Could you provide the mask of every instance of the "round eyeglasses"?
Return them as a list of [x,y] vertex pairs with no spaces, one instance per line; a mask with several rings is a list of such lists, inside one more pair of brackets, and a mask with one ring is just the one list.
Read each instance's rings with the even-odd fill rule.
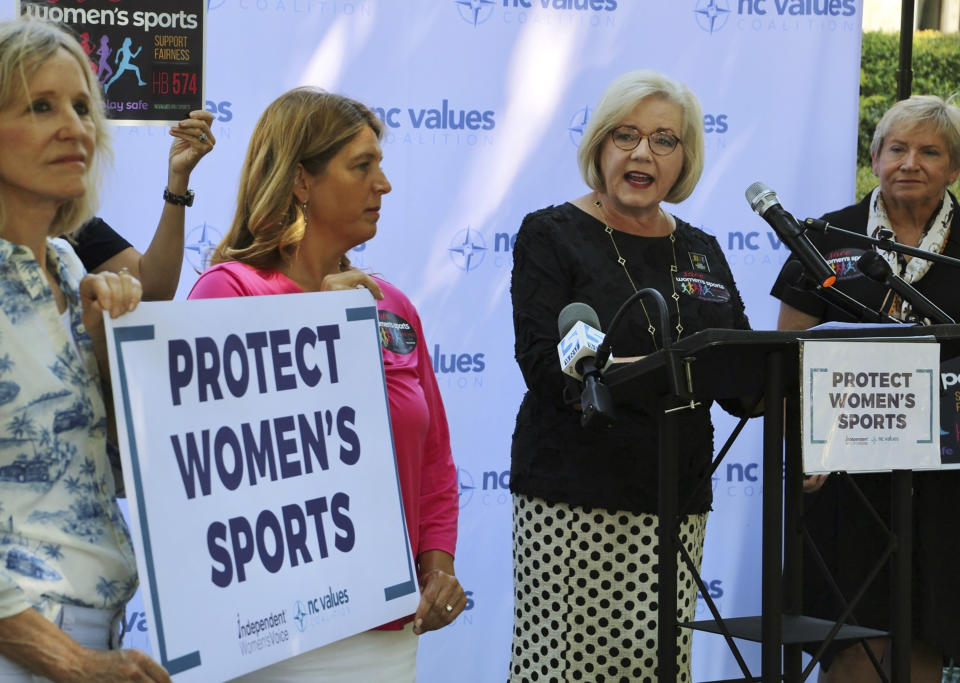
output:
[[681,142],[680,138],[666,132],[658,130],[648,134],[643,134],[636,127],[623,125],[615,128],[611,131],[611,136],[614,143],[620,150],[631,151],[638,147],[641,140],[647,138],[649,150],[654,154],[663,156],[671,154]]

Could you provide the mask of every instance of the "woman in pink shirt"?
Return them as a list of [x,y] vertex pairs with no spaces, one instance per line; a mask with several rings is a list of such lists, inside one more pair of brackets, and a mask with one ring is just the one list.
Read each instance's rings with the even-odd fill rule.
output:
[[366,106],[342,96],[303,86],[287,92],[268,106],[254,130],[242,171],[236,215],[228,233],[212,255],[212,267],[204,272],[189,295],[191,299],[292,293],[367,287],[378,301],[381,340],[394,442],[407,527],[418,566],[421,599],[415,615],[306,653],[251,674],[242,680],[286,681],[303,680],[414,680],[417,635],[450,624],[466,606],[466,596],[453,571],[459,501],[456,472],[451,455],[446,417],[416,309],[398,288],[351,266],[346,252],[375,236],[382,196],[392,189],[380,165],[382,124]]

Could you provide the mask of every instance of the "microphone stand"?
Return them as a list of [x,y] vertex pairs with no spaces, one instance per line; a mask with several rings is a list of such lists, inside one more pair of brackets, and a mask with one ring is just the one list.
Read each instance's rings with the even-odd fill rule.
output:
[[895,252],[954,267],[960,269],[960,259],[926,251],[898,243],[888,237],[882,238],[876,238],[836,227],[821,219],[806,218],[803,224],[807,229],[812,229],[821,234],[832,232],[838,233],[856,243],[868,245],[882,250]]
[[[856,243],[867,245],[883,250],[903,254],[960,269],[960,260],[940,254],[926,251],[898,243],[891,239],[892,234],[885,230],[880,233],[884,237],[876,238],[846,230],[833,226],[821,219],[807,218],[804,222],[804,226],[823,234],[833,231]],[[908,283],[902,282],[903,286],[916,294],[916,301],[911,301],[912,297],[908,297],[897,291],[913,304],[914,311],[924,311],[931,314],[926,316],[935,322],[944,323],[954,323],[953,319],[927,300],[923,295]],[[932,306],[934,310],[928,310],[926,304]],[[877,279],[867,273],[863,273],[869,277]]]
[[788,280],[791,285],[809,291],[828,304],[842,311],[861,322],[874,323],[885,323],[904,324],[883,311],[875,311],[844,292],[833,287],[823,288],[808,277],[802,264],[798,261],[794,261],[797,265],[797,275],[791,279],[788,274]]
[[[676,353],[673,349],[669,331],[669,320],[666,303],[662,295],[658,290],[651,288],[643,288],[631,295],[620,307],[613,318],[602,343],[598,346],[596,356],[597,367],[604,368],[612,350],[611,345],[612,333],[616,328],[626,311],[638,301],[645,297],[649,297],[656,309],[656,316],[658,323],[661,349],[665,357],[665,363],[671,393],[682,400],[693,402],[692,389],[683,381],[678,358]],[[586,416],[586,404],[581,402],[584,408],[584,416]]]

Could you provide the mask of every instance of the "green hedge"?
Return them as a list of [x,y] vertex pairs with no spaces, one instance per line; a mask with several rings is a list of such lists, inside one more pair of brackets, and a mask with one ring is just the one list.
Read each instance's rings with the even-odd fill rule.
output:
[[[859,113],[857,192],[858,199],[877,184],[872,172],[869,149],[875,127],[882,115],[897,99],[897,71],[899,60],[899,37],[898,33],[865,32],[862,37]],[[931,31],[922,31],[914,34],[913,49],[913,77],[911,90],[913,94],[934,94],[945,98],[960,91],[960,34],[943,34]],[[960,178],[952,187],[954,194],[960,194]]]

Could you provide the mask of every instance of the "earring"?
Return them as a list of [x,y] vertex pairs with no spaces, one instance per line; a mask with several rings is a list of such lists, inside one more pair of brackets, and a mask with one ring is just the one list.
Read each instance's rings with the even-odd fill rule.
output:
[[307,212],[308,202],[304,201],[300,206],[303,217],[304,229],[306,229],[308,222],[308,214]]

